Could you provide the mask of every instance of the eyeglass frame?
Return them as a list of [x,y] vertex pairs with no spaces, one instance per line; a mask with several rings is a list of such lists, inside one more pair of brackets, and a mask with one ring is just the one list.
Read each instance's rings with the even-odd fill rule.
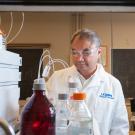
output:
[[78,51],[72,48],[71,53],[73,57],[83,56],[84,57],[88,57],[93,55],[98,49],[97,47],[95,48],[87,48],[83,50]]

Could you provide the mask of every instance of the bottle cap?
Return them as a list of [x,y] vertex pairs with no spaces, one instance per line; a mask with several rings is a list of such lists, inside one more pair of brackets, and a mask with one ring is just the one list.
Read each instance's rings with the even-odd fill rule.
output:
[[58,99],[61,100],[67,100],[68,98],[68,94],[64,93],[59,93],[58,95]]
[[73,100],[82,100],[86,99],[86,93],[82,92],[76,92],[78,93],[73,93]]
[[77,88],[78,87],[78,83],[74,82],[69,82],[68,84],[69,88]]
[[44,78],[37,78],[39,79],[35,79],[33,85],[33,90],[45,90],[46,88],[45,82]]
[[78,88],[77,78],[72,76],[69,76],[68,79],[68,87],[71,88]]

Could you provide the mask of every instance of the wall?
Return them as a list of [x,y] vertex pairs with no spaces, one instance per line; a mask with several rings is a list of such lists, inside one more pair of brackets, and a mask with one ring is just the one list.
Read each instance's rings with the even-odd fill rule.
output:
[[[73,13],[67,12],[68,13],[56,12],[57,13],[49,12],[25,12],[25,19],[23,28],[19,35],[12,43],[25,43],[29,44],[34,43],[50,43],[51,45],[51,54],[57,58],[61,58],[65,60],[69,63],[70,45],[70,39],[76,23],[74,18]],[[80,15],[82,16],[81,20],[81,24],[79,27],[83,27],[90,28],[94,30],[98,33],[101,38],[102,42],[102,45],[106,46],[108,51],[107,56],[108,56],[106,70],[110,71],[111,73],[111,48],[135,48],[134,41],[135,43],[135,37],[134,39],[135,31],[135,13],[90,13],[86,12],[85,14],[84,12]],[[0,12],[1,18],[1,24],[6,32],[7,33],[9,29],[10,25],[10,16],[9,12]],[[14,27],[11,35],[13,35],[17,29],[18,29],[21,22],[21,14],[19,11],[18,13],[14,12],[13,15],[15,18]]]
[[135,13],[115,13],[112,15],[113,25],[113,48],[119,48],[126,49],[126,48],[130,49],[135,48],[134,41],[135,43],[135,36],[134,38],[135,32]]
[[[42,13],[28,12],[26,13],[25,14],[25,19],[23,28],[19,35],[13,42],[14,43],[24,43],[31,44],[33,43],[38,45],[38,43],[50,43],[51,45],[51,52],[53,56],[64,59],[68,62],[69,62],[69,41],[71,25],[70,22],[71,24],[70,18],[71,20],[70,14],[66,14],[60,13],[62,14],[56,13],[51,14],[47,13]],[[1,17],[4,22],[1,23],[4,27],[5,30],[8,25],[8,27],[10,26],[9,22],[11,21],[6,21],[4,19],[7,17],[7,20],[9,19],[9,12],[7,16],[3,16]],[[17,22],[19,26],[21,23],[21,17],[17,20],[19,21],[14,22],[14,26]],[[21,14],[19,14],[13,13],[14,17],[19,16],[21,16]],[[13,31],[17,31],[15,30],[18,28],[14,27]],[[58,51],[60,50],[65,50],[63,51]],[[12,32],[11,35],[13,35]]]

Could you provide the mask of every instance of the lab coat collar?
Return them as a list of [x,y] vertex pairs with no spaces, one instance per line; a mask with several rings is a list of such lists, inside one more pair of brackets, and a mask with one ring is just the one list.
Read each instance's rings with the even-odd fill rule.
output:
[[101,83],[105,81],[105,73],[106,73],[102,65],[100,64],[98,64],[97,67],[97,69],[95,73],[89,78],[90,79],[85,80],[89,82],[87,83],[83,86],[83,84],[81,82],[80,77],[83,77],[79,75],[81,74],[77,71],[77,70],[75,66],[73,66],[71,67],[73,72],[75,73],[73,74],[77,77],[75,78],[78,78],[79,84],[80,82],[83,88],[86,87],[84,88],[88,87],[92,87],[96,86],[96,87],[101,85]]

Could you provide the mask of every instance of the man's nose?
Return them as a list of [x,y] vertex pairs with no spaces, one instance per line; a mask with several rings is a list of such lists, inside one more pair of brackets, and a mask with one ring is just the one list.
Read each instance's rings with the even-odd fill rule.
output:
[[78,60],[76,61],[84,61],[84,59],[83,54],[79,54],[76,59]]

